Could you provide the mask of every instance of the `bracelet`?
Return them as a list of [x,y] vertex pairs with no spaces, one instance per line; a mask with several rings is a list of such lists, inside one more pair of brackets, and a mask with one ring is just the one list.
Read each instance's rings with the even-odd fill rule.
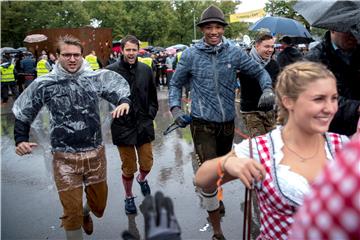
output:
[[232,156],[232,153],[229,154],[229,155],[225,157],[221,165],[221,159],[223,158],[219,158],[217,162],[217,173],[218,177],[217,184],[218,193],[217,194],[217,199],[220,200],[218,201],[223,200],[223,189],[221,185],[222,185],[222,181],[224,176],[225,170],[225,164],[228,159]]

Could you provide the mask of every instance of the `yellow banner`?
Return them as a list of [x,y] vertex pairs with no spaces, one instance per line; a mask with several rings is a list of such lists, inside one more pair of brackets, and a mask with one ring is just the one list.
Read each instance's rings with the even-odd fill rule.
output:
[[149,45],[149,43],[147,42],[140,41],[140,49],[143,48],[150,46]]
[[235,14],[231,14],[230,17],[230,23],[239,22],[254,22],[261,18],[265,16],[265,11],[262,9],[257,9],[259,10],[254,10],[252,11]]

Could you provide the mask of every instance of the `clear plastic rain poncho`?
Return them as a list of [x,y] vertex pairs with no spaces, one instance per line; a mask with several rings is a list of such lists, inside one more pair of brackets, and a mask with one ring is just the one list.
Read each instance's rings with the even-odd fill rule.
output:
[[[49,128],[51,148],[51,152],[59,152],[72,154],[92,150],[99,148],[102,143],[101,125],[99,103],[101,97],[114,105],[119,105],[121,99],[128,97],[130,93],[129,85],[123,77],[115,72],[107,70],[103,70],[93,71],[84,60],[82,65],[78,72],[71,74],[64,70],[58,62],[51,73],[40,77],[30,84],[15,102],[12,110],[16,118],[21,121],[26,123],[31,124],[34,120],[43,106],[45,106],[49,113]],[[57,166],[52,166],[62,171],[67,169],[73,171],[65,166]],[[96,166],[106,169],[105,160],[102,166]],[[48,158],[47,153],[44,158]],[[96,180],[98,183],[101,179]],[[60,191],[65,189],[57,189]]]

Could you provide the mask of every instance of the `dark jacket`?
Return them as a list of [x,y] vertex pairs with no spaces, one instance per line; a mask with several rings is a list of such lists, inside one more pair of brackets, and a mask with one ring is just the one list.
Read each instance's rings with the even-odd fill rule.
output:
[[123,76],[129,83],[131,95],[130,96],[132,103],[129,114],[116,119],[112,123],[111,128],[113,143],[116,145],[135,145],[139,146],[145,143],[151,142],[155,138],[153,122],[158,110],[158,105],[156,87],[151,68],[145,64],[137,61],[134,65],[130,65],[121,59],[105,68],[116,72]]
[[293,47],[286,47],[284,50],[279,53],[277,57],[277,61],[281,69],[282,69],[286,66],[297,61],[301,60],[303,56],[299,50]]
[[332,45],[330,37],[330,32],[327,32],[323,41],[308,52],[308,54],[304,57],[308,60],[321,62],[327,66],[334,74],[337,80],[337,86],[339,94],[339,108],[330,126],[329,131],[350,136],[356,132],[356,128],[359,115],[357,111],[360,105],[360,44],[354,51],[350,60],[350,64],[346,64],[336,53]]
[[[239,75],[241,91],[240,99],[240,110],[243,111],[259,111],[258,106],[258,104],[262,91],[258,82],[254,77],[246,75],[240,72]],[[277,76],[279,73],[279,67],[276,61],[272,59],[270,61],[264,68],[269,74],[272,80],[272,84],[274,88],[275,85]]]
[[20,61],[20,68],[21,68],[23,73],[34,74],[36,73],[36,64],[35,60],[29,57],[26,57]]

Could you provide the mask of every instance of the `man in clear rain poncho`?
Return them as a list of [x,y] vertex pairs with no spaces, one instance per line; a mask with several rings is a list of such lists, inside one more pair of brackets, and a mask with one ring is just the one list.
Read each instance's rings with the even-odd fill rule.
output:
[[[32,148],[38,145],[29,141],[30,126],[44,104],[48,108],[50,115],[50,135],[53,159],[53,173],[60,200],[63,207],[62,225],[65,230],[67,239],[82,239],[81,225],[87,234],[91,234],[93,230],[93,224],[90,215],[90,211],[97,217],[101,217],[105,209],[108,191],[106,179],[106,164],[105,151],[102,142],[99,109],[99,96],[117,106],[112,113],[113,119],[128,113],[130,100],[126,97],[130,94],[128,82],[120,75],[114,72],[106,70],[93,71],[82,57],[83,49],[80,40],[71,36],[67,35],[59,38],[57,51],[59,59],[52,72],[36,79],[14,103],[13,110],[15,117],[15,127],[14,134],[16,145],[16,153],[21,156],[32,152]],[[82,203],[83,189],[84,183],[87,202],[83,207]]]

